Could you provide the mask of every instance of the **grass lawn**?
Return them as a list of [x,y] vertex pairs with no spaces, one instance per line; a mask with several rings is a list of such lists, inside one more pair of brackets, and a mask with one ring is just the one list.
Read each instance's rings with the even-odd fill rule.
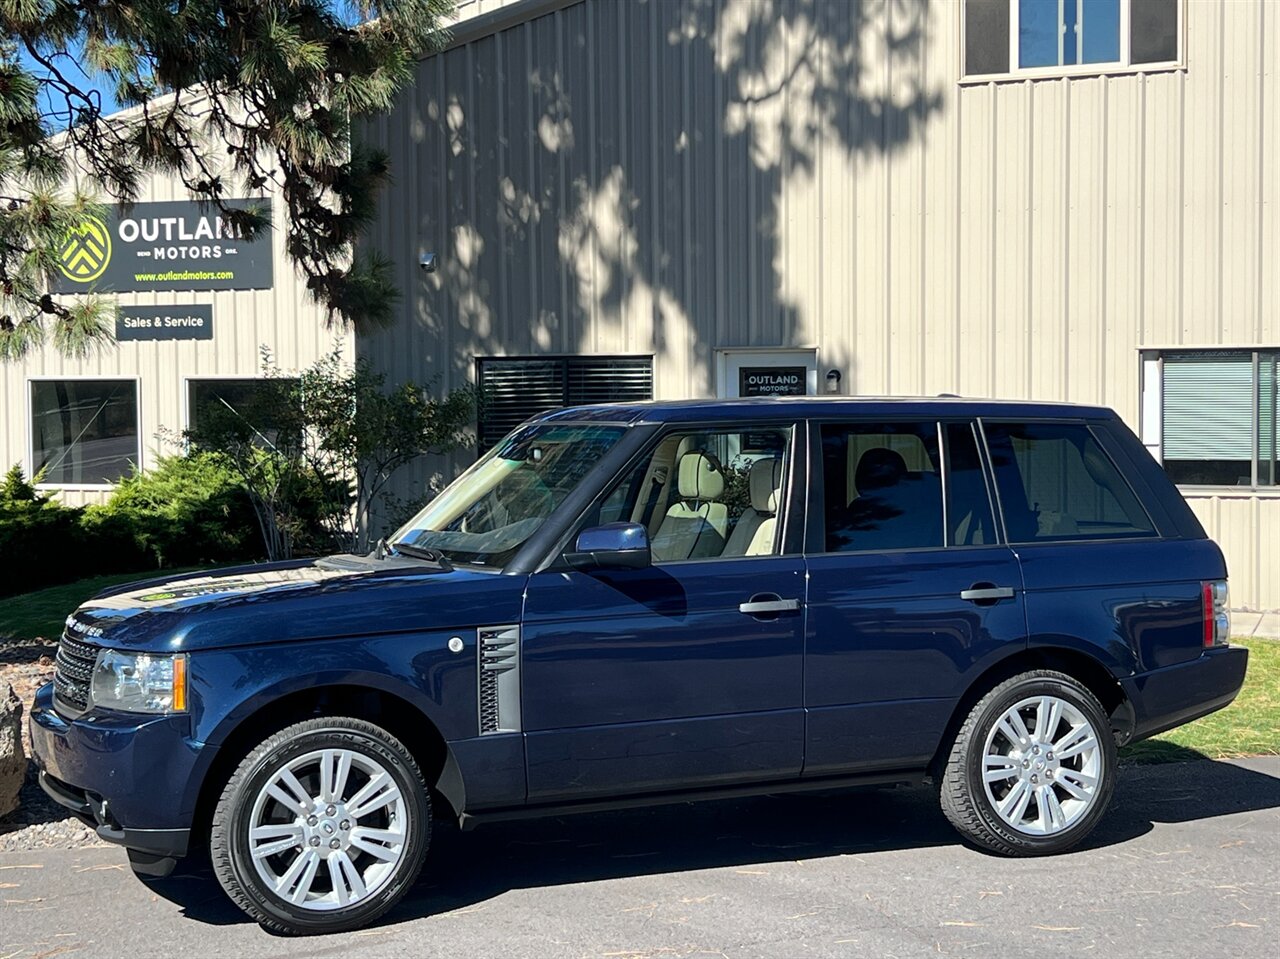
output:
[[85,600],[106,588],[116,585],[184,571],[180,570],[160,571],[109,575],[85,579],[7,598],[0,600],[0,640],[29,640],[37,638],[56,640],[61,634],[65,619]]
[[1280,641],[1263,639],[1232,639],[1233,644],[1248,646],[1250,655],[1244,688],[1231,706],[1194,722],[1121,750],[1121,760],[1142,763],[1179,761],[1201,757],[1226,758],[1265,754],[1280,754]]

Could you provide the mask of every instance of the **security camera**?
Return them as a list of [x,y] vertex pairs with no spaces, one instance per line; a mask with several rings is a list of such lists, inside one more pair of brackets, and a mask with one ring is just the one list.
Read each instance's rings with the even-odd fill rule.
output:
[[436,272],[438,262],[437,255],[433,252],[429,252],[421,254],[419,264],[420,268],[423,272],[428,274]]

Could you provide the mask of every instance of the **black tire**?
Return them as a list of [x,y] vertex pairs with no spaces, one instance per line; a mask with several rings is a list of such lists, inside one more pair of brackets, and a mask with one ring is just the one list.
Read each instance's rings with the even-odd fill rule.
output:
[[[966,840],[985,850],[1008,856],[1037,856],[1065,851],[1085,839],[1105,814],[1115,787],[1117,766],[1117,751],[1109,718],[1096,697],[1086,686],[1067,674],[1049,670],[1036,670],[1017,675],[997,685],[974,705],[957,734],[941,777],[940,798],[943,813]],[[988,796],[983,780],[987,736],[1004,713],[1021,701],[1046,694],[1070,703],[1086,717],[1096,734],[1101,773],[1092,802],[1074,824],[1051,835],[1037,835],[1011,827],[996,810]]]
[[[414,758],[396,738],[376,725],[352,717],[314,718],[288,727],[265,740],[242,761],[225,786],[215,810],[210,835],[210,851],[215,874],[232,901],[267,930],[288,935],[320,934],[345,931],[365,926],[389,910],[408,892],[419,874],[429,845],[432,821],[428,787]],[[408,830],[402,857],[377,890],[350,905],[323,912],[295,906],[271,889],[257,872],[250,852],[249,837],[254,804],[259,794],[282,766],[313,751],[338,748],[358,753],[379,764],[390,775],[403,796]]]

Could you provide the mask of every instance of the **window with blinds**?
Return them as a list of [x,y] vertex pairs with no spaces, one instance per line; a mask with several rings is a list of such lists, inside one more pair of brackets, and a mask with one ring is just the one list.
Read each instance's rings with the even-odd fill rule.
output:
[[1280,475],[1277,457],[1277,352],[1208,351],[1191,353],[1169,353],[1161,357],[1161,453],[1166,471],[1178,484],[1228,486],[1276,485]]
[[529,417],[560,407],[617,402],[633,402],[653,399],[652,357],[588,356],[561,356],[557,357],[510,357],[478,358],[477,379],[480,395],[478,439],[481,451],[487,450]]

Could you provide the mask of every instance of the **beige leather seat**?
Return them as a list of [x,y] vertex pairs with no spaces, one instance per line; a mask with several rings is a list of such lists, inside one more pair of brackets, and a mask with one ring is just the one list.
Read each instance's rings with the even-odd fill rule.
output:
[[692,451],[682,455],[678,463],[677,486],[679,500],[669,508],[650,544],[654,558],[663,561],[719,556],[723,552],[728,519],[727,505],[718,502],[724,491],[724,477],[715,461],[702,452]]
[[773,458],[759,460],[752,464],[748,477],[750,507],[745,510],[739,519],[724,550],[724,556],[747,556],[770,555],[773,550],[778,506],[781,496],[780,490],[782,467],[781,459]]

